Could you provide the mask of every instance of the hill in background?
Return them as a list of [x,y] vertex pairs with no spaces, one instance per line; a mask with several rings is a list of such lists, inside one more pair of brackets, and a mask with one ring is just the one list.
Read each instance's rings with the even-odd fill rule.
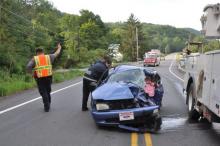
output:
[[[190,36],[194,38],[195,37],[201,34],[197,30],[190,28],[178,28],[168,25],[160,25],[148,23],[141,23],[142,29],[143,30],[141,30],[144,36],[145,50],[146,51],[153,49],[157,49],[161,50],[161,52],[165,53],[169,53],[173,52],[180,51],[185,47],[185,44],[189,37]],[[126,25],[126,23],[118,22],[116,23],[106,23],[107,26],[113,31],[117,29],[117,31],[122,30]]]
[[188,31],[193,34],[197,35],[201,35],[200,31],[197,30],[192,28],[182,28],[187,31]]

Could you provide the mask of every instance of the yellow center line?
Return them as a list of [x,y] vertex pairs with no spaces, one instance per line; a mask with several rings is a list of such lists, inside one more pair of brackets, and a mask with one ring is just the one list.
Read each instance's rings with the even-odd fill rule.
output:
[[144,135],[145,139],[145,142],[146,146],[154,146],[152,144],[151,135],[149,133],[145,133]]
[[131,146],[138,146],[138,134],[136,133],[132,133],[131,136]]

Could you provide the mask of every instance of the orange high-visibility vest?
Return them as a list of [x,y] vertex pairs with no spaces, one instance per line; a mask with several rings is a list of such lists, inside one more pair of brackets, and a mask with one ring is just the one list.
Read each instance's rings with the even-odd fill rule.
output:
[[52,75],[52,67],[50,57],[49,55],[37,55],[39,56],[34,56],[35,64],[34,70],[35,74],[38,78],[50,76]]

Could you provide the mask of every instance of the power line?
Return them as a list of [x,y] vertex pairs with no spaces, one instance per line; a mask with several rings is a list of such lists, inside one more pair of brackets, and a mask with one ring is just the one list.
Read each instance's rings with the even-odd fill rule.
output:
[[4,8],[0,5],[0,9],[1,8],[7,12],[16,16],[24,20],[29,23],[31,23],[31,21],[13,12]]
[[24,36],[21,37],[27,38],[31,36],[32,37],[34,37],[31,39],[40,39],[41,40],[45,38],[36,35],[33,33],[40,33],[42,35],[47,35],[45,34],[37,31],[33,32],[35,31],[31,32],[25,32],[21,29],[23,28],[21,28],[16,25],[14,25],[10,23],[9,23],[5,25],[11,26],[8,28],[9,31],[16,32]]
[[[15,31],[21,33],[21,34],[29,36],[30,34],[24,32],[23,29],[18,26],[18,24],[14,25],[10,23],[5,24],[9,26],[11,26],[7,29],[10,30]],[[10,21],[13,23],[15,22]],[[23,24],[22,26],[24,26]]]
[[[0,15],[1,13],[1,8],[2,8],[0,4]],[[0,23],[1,21],[1,14],[0,16]]]
[[[43,37],[41,36],[41,37],[36,35],[36,33],[40,34],[38,35],[43,35],[44,36],[49,34],[45,33],[35,30],[31,28],[29,28],[33,31],[29,32],[31,31],[22,31],[25,29],[21,27],[29,27],[21,24],[17,25],[19,24],[13,21],[11,20],[13,19],[8,19],[9,21],[7,22],[9,23],[3,22],[7,25],[11,27],[8,27],[8,30],[20,33],[21,34],[25,36],[23,37],[29,37],[27,36],[31,37],[29,36],[35,37],[32,39],[43,39]],[[61,40],[64,41],[69,39],[59,39],[61,42]],[[51,35],[50,37],[52,37]]]
[[[0,5],[0,8],[5,11],[23,20],[31,24],[32,24],[32,22],[24,17],[13,12],[9,10],[4,8]],[[48,31],[50,33],[54,33],[53,31],[49,31],[51,30],[47,28],[48,27],[42,26],[47,29],[45,30]],[[56,34],[57,33],[55,33],[55,34]]]
[[[27,36],[30,36],[30,34],[26,33],[19,28],[18,27],[15,27],[13,25],[9,24],[10,25],[10,28],[13,28],[11,29],[12,31],[15,31]],[[9,30],[10,30],[10,29]]]
[[[43,32],[39,27],[37,30],[32,28],[32,26],[25,24],[20,21],[16,21],[15,19],[9,18],[8,18],[6,23],[6,21],[2,22],[6,24],[5,25],[11,26],[7,28],[9,29],[7,30],[11,30],[12,32],[14,31],[19,33],[27,37],[33,35],[34,38],[37,39],[42,39],[42,37],[36,35],[36,34],[41,35],[43,36],[48,35],[52,37],[52,36],[45,32]],[[10,29],[11,28],[13,29]],[[28,29],[30,30],[27,30]],[[26,32],[28,33],[25,33]]]
[[[42,25],[41,25],[45,30],[46,32],[44,32],[40,29],[42,28],[38,28],[38,30],[36,30],[31,27],[31,30],[37,33],[40,33],[42,35],[46,35],[46,33],[47,31],[49,33],[48,35],[52,37],[57,38],[54,36],[60,36],[59,34],[52,31],[46,27]],[[17,17],[18,18],[20,18],[20,20],[23,20],[28,23],[32,25],[32,22],[24,17],[13,12],[9,10],[2,7],[2,5],[0,5],[0,9],[4,10],[4,11],[9,13]],[[31,35],[29,34],[28,34],[21,31],[23,30],[18,31],[24,35],[29,36]],[[35,39],[41,39],[43,38],[35,35],[32,37],[35,37]],[[15,23],[11,21],[11,22],[15,24],[15,26],[18,25],[16,21]],[[21,24],[19,25],[23,26],[28,27],[28,26]],[[58,39],[64,41],[68,39]],[[16,29],[15,27],[11,25],[11,27],[14,27]],[[9,18],[8,20],[10,20]]]

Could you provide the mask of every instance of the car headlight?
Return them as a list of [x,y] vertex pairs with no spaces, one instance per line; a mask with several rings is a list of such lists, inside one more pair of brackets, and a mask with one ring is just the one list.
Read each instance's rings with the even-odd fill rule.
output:
[[108,110],[109,109],[109,105],[102,103],[97,103],[96,105],[96,109],[99,111],[104,110]]
[[152,112],[155,114],[159,112],[159,111],[160,110],[156,109]]

